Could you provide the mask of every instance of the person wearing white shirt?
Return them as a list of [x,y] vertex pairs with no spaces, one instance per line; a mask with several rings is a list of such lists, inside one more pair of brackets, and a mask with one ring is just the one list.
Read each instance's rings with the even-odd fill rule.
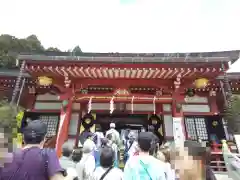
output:
[[121,144],[120,136],[119,132],[114,128],[116,127],[115,123],[110,123],[110,128],[106,133],[105,137],[109,136],[108,135],[108,134],[112,134],[112,140],[118,147],[119,149]]
[[82,158],[78,164],[77,162],[76,169],[77,173],[80,180],[89,180],[95,168],[95,159],[93,155],[94,146],[90,140],[86,140],[83,145],[83,150],[82,148],[83,153]]
[[107,146],[102,149],[100,157],[100,167],[97,167],[93,173],[91,180],[114,180],[123,180],[123,174],[122,170],[121,170],[113,165],[114,159],[114,152],[112,148]]

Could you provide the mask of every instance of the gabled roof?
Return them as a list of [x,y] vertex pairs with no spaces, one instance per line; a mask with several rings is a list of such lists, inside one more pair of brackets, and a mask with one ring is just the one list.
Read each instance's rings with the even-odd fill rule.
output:
[[[233,80],[240,80],[240,72],[229,72],[231,73],[227,73],[227,75],[228,79]],[[222,75],[220,76],[218,76],[217,79],[224,79],[224,76]]]
[[[13,77],[17,77],[19,74],[19,69],[0,69],[0,76],[3,77],[1,76]],[[27,73],[23,73],[23,77],[30,78],[31,76]]]
[[209,52],[185,53],[78,53],[74,54],[70,52],[50,52],[52,51],[40,52],[22,53],[18,56],[18,60],[44,61],[69,61],[89,62],[124,63],[154,63],[167,62],[165,63],[182,62],[192,63],[197,62],[227,62],[231,61],[232,63],[239,58],[240,49],[235,51],[231,51]]

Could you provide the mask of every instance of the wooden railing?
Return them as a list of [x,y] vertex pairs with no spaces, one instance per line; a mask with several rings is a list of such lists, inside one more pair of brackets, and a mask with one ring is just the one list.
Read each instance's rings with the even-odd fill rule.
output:
[[222,144],[219,144],[215,142],[214,141],[211,145],[211,163],[210,165],[213,170],[213,171],[220,172],[225,172],[227,171],[223,157],[222,150]]

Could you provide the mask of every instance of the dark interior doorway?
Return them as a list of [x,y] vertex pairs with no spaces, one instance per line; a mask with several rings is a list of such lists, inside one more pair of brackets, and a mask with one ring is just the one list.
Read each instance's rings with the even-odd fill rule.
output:
[[120,131],[123,129],[128,129],[139,130],[143,127],[146,129],[148,125],[148,115],[132,114],[99,114],[101,113],[97,114],[97,118],[96,123],[100,125],[103,131],[104,132],[108,130],[109,128],[110,123],[112,123],[112,122],[116,124],[116,128],[119,132]]
[[209,139],[210,141],[214,140],[218,142],[216,143],[221,143],[221,140],[226,139],[225,133],[223,125],[222,117],[220,116],[208,116],[206,117],[207,121],[207,126],[209,135]]

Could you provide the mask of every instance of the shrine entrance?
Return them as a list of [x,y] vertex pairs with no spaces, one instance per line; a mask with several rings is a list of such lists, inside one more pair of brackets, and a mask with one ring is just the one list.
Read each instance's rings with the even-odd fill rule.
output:
[[120,131],[123,129],[141,130],[142,126],[143,127],[146,129],[148,125],[148,115],[132,114],[110,114],[98,113],[97,115],[97,119],[96,123],[100,125],[103,131],[104,132],[108,130],[109,128],[110,123],[114,123],[116,124],[116,128],[119,132]]

